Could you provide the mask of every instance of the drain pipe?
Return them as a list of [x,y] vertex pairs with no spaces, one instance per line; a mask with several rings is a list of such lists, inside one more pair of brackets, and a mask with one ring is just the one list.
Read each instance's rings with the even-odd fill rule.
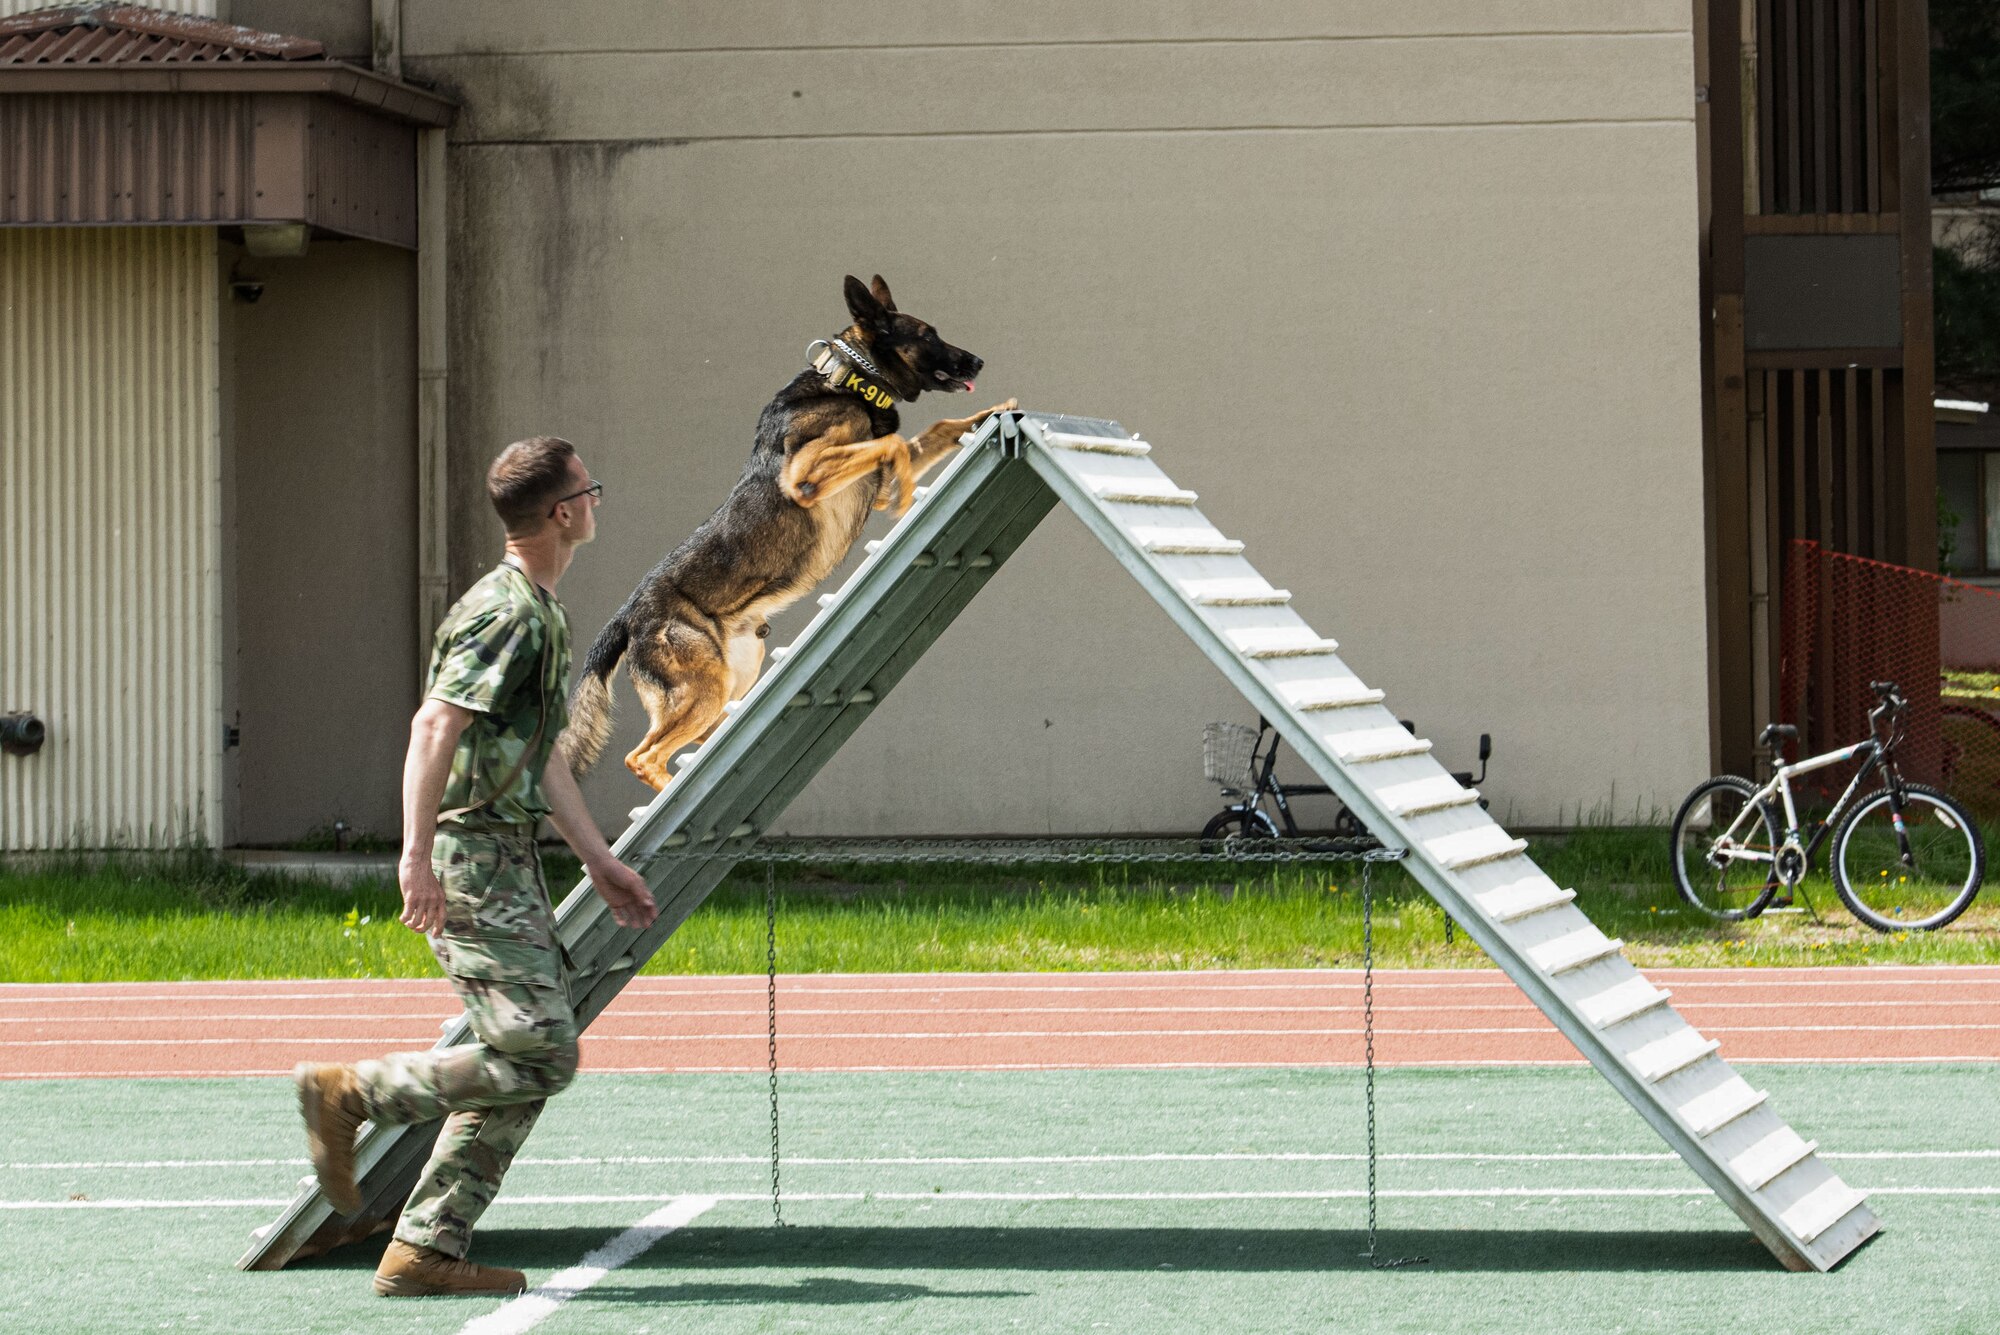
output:
[[[447,131],[440,128],[417,131],[417,437],[416,446],[418,528],[416,669],[420,675],[426,670],[431,636],[447,610],[449,586],[449,520],[447,448],[448,353],[447,344]],[[399,80],[402,76],[401,0],[371,0],[372,62],[376,72]]]
[[447,335],[447,130],[429,128],[418,133],[417,372],[418,628],[416,668],[421,675],[427,667],[430,638],[448,608],[449,517],[447,451],[448,356]]

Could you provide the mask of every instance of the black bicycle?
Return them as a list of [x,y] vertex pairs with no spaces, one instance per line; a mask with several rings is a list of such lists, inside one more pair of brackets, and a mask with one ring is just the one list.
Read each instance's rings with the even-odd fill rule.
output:
[[[1702,912],[1728,921],[1755,918],[1783,891],[1799,887],[1819,849],[1831,838],[1829,870],[1837,893],[1857,919],[1882,932],[1939,929],[1960,916],[1976,897],[1983,880],[1983,842],[1974,816],[1939,789],[1903,779],[1894,756],[1906,733],[1907,702],[1894,682],[1872,682],[1877,705],[1869,714],[1870,739],[1789,765],[1783,762],[1783,743],[1798,736],[1796,726],[1770,724],[1758,741],[1772,750],[1774,774],[1762,787],[1731,774],[1710,778],[1693,788],[1674,818],[1671,835],[1676,883],[1684,899]],[[1803,833],[1790,781],[1796,776],[1854,759],[1862,762],[1854,778],[1808,837]],[[1883,786],[1855,798],[1879,770]]]
[[[1203,852],[1225,851],[1236,841],[1314,838],[1353,841],[1372,839],[1365,825],[1342,804],[1335,816],[1332,830],[1313,834],[1301,831],[1292,811],[1292,798],[1333,795],[1330,787],[1323,784],[1285,784],[1274,775],[1281,738],[1262,716],[1257,729],[1226,722],[1206,723],[1203,734],[1204,777],[1218,784],[1228,805],[1207,823],[1201,834]],[[1452,774],[1465,787],[1484,782],[1491,751],[1491,735],[1481,734],[1479,748],[1480,771],[1476,777],[1469,771]]]

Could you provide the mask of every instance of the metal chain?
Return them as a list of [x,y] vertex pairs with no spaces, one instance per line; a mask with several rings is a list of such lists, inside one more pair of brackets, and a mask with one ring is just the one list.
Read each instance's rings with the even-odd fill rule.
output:
[[777,1044],[777,957],[775,936],[776,918],[775,862],[766,862],[767,965],[767,1021],[771,1160],[771,1200],[775,1228],[786,1227],[782,1214],[780,1184],[779,1098]]
[[1362,871],[1364,1084],[1366,1119],[1367,1218],[1367,1249],[1364,1254],[1374,1269],[1392,1269],[1429,1262],[1427,1257],[1417,1256],[1378,1260],[1377,1243],[1377,1132],[1372,978],[1373,966],[1372,921],[1372,863],[1364,863]]
[[1022,839],[764,838],[744,827],[741,831],[690,840],[683,832],[671,835],[656,848],[626,850],[628,864],[647,867],[670,863],[770,861],[811,865],[895,865],[948,864],[993,866],[1135,864],[1310,864],[1358,861],[1396,861],[1408,856],[1403,848],[1384,847],[1372,838],[1295,840],[1101,839]]

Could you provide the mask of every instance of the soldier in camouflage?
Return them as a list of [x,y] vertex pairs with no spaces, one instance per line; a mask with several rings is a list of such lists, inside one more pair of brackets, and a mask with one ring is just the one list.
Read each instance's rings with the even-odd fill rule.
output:
[[295,1074],[315,1169],[326,1196],[343,1215],[362,1208],[353,1173],[353,1140],[361,1120],[398,1125],[444,1119],[443,1129],[374,1279],[384,1296],[516,1292],[526,1286],[522,1272],[468,1262],[470,1234],[548,1098],[569,1085],[578,1065],[578,1032],[534,835],[545,816],[581,858],[615,919],[629,928],[649,925],[657,911],[643,879],[612,857],[554,743],[564,726],[570,651],[567,618],[552,592],[578,546],[594,537],[599,487],[566,441],[539,436],[507,447],[488,472],[488,491],[507,528],[507,556],[453,607],[434,638],[425,702],[415,718],[404,776],[405,843],[399,871],[405,904],[401,922],[423,933],[464,1006],[478,1042],[343,1065],[302,1065]]

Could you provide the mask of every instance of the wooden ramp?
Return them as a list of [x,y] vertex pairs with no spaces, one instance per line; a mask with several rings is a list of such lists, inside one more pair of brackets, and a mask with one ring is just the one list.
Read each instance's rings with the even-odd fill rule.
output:
[[[586,1026],[685,919],[1058,502],[1068,506],[1208,658],[1381,840],[1408,848],[1408,870],[1789,1269],[1828,1270],[1879,1228],[1862,1195],[1833,1173],[1708,1040],[1691,1027],[1574,904],[1574,891],[1556,885],[1462,787],[1338,656],[1336,643],[1306,624],[1245,558],[1243,543],[1220,534],[1151,458],[1151,447],[1112,421],[1021,412],[993,417],[836,594],[792,646],[773,652],[763,679],[616,842],[617,854],[646,872],[662,911],[644,933],[618,928],[585,881],[557,908],[559,931],[577,971],[571,985]],[[309,1179],[280,1218],[260,1231],[239,1266],[266,1269],[368,1230],[407,1198],[435,1137],[436,1125],[365,1128],[356,1152],[364,1205],[358,1216],[337,1217]],[[447,1026],[441,1046],[468,1041],[463,1019]]]

